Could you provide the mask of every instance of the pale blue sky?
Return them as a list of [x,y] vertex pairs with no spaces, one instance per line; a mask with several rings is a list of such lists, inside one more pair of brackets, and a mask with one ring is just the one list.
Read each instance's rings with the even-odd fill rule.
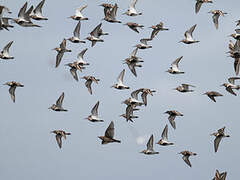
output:
[[[89,4],[83,12],[90,20],[82,22],[81,31],[81,39],[85,38],[92,29],[102,21],[104,9],[98,6],[103,1],[85,0],[52,1],[46,0],[42,13],[50,20],[42,22],[33,21],[43,26],[42,28],[24,28],[17,25],[8,32],[0,31],[1,40],[0,47],[5,46],[9,41],[15,40],[9,52],[15,57],[14,61],[0,61],[0,84],[14,80],[23,83],[25,87],[16,89],[16,104],[12,103],[8,91],[8,87],[2,85],[0,89],[0,97],[1,117],[0,126],[1,148],[0,179],[14,180],[21,179],[28,180],[59,179],[63,180],[76,179],[131,179],[145,180],[146,178],[171,180],[178,179],[194,179],[199,180],[212,178],[216,169],[228,172],[227,179],[237,179],[239,171],[238,163],[240,159],[238,154],[239,144],[239,121],[236,115],[239,110],[239,96],[235,97],[225,91],[220,85],[227,81],[227,77],[234,76],[232,59],[227,57],[229,34],[234,32],[235,25],[234,21],[240,18],[239,9],[240,1],[216,1],[212,4],[203,5],[197,16],[194,11],[195,0],[185,0],[174,2],[150,0],[139,0],[136,7],[144,15],[137,17],[130,17],[121,15],[128,8],[129,0],[116,1],[119,7],[116,17],[124,23],[132,21],[142,24],[146,27],[138,34],[121,24],[111,24],[104,21],[102,27],[105,32],[109,32],[110,36],[103,36],[105,43],[99,43],[91,49],[89,41],[85,44],[72,44],[67,41],[67,47],[73,51],[65,54],[59,67],[55,68],[55,62],[56,52],[50,50],[59,45],[63,38],[71,37],[77,22],[66,17],[74,14],[76,7]],[[154,47],[148,50],[139,50],[138,55],[144,59],[143,67],[137,69],[138,78],[134,77],[122,61],[129,55],[139,40],[150,36],[151,31],[148,27],[163,21],[170,30],[166,32],[160,32],[150,44]],[[128,97],[132,91],[144,87],[157,90],[154,96],[148,98],[148,106],[135,113],[141,117],[131,124],[118,116],[125,112],[125,106],[120,103]],[[169,123],[164,112],[171,109],[179,110],[184,116],[176,119],[177,129],[173,130],[169,125],[169,140],[176,145],[169,147],[162,147],[154,144],[154,150],[161,152],[157,155],[149,156],[138,153],[146,148],[147,139],[153,133],[155,143],[159,140],[164,126]],[[78,73],[79,77],[86,75],[93,75],[101,79],[99,85],[93,84],[93,96],[89,94],[82,79],[78,83],[72,78],[68,67],[62,66],[76,59],[77,54],[86,47],[89,48],[84,57],[90,64],[82,73]],[[115,122],[115,138],[121,140],[122,144],[110,144],[102,146],[97,136],[103,135],[111,120]],[[218,152],[214,153],[213,142],[214,138],[209,134],[226,125],[226,131],[231,137],[222,141]],[[198,24],[193,35],[196,40],[200,40],[199,44],[187,45],[178,43],[183,37],[184,32],[194,24]],[[106,122],[95,124],[83,119],[89,115],[91,109],[98,100],[100,101],[99,114]],[[72,133],[63,144],[61,151],[57,146],[54,135],[49,132],[55,129],[62,129]],[[131,90],[121,91],[110,88],[123,68],[127,69],[124,78],[125,84],[130,86]],[[183,55],[180,67],[186,73],[182,75],[172,75],[165,72],[173,60]],[[47,108],[56,101],[62,92],[66,92],[63,107],[70,110],[66,113],[53,112]],[[215,29],[211,17],[207,12],[214,9],[218,9],[228,12],[227,16],[219,18],[219,30]],[[0,1],[14,12],[10,17],[16,17],[19,9],[26,1],[22,0],[15,1]],[[192,168],[188,167],[177,153],[183,150],[189,150],[199,154],[191,158]],[[171,89],[183,83],[196,85],[195,92],[187,94],[182,94]],[[217,104],[201,94],[211,90],[223,93],[223,97],[217,98]],[[139,135],[146,138],[143,145],[136,144],[136,139]],[[28,1],[29,5],[38,5],[38,0]]]

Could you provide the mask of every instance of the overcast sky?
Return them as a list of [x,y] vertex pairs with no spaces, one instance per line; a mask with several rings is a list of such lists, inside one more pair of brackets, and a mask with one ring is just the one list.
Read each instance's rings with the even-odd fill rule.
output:
[[[117,2],[119,7],[116,18],[124,22],[136,22],[146,27],[138,34],[121,24],[111,24],[102,20],[103,16],[103,8],[98,6],[103,1],[85,0],[52,1],[46,0],[43,10],[44,16],[49,17],[48,21],[36,22],[43,28],[24,28],[17,25],[8,32],[4,30],[0,32],[1,41],[0,48],[4,47],[9,41],[14,41],[9,53],[14,56],[14,60],[0,62],[0,84],[13,80],[25,84],[24,88],[16,88],[16,104],[10,98],[7,86],[1,85],[0,92],[1,119],[0,124],[1,150],[0,179],[15,180],[19,179],[30,180],[36,180],[59,179],[63,180],[76,179],[113,179],[117,180],[130,179],[146,180],[146,178],[172,180],[176,179],[195,180],[211,179],[214,175],[216,169],[228,172],[227,179],[239,179],[239,129],[240,123],[237,115],[239,111],[239,96],[234,96],[228,93],[220,85],[227,81],[228,77],[234,76],[233,60],[227,56],[229,35],[234,32],[236,25],[235,21],[240,18],[239,10],[240,2],[236,0],[226,1],[216,1],[212,4],[204,4],[197,15],[194,13],[195,0],[170,1],[139,0],[136,7],[144,15],[137,17],[129,17],[121,14],[127,10],[129,0],[113,1],[108,2]],[[58,46],[64,38],[70,38],[77,22],[66,17],[73,16],[75,9],[85,4],[89,5],[82,13],[90,19],[82,22],[80,39],[86,38],[95,26],[102,22],[102,29],[111,35],[103,37],[105,43],[98,43],[91,49],[89,41],[85,44],[73,44],[67,41],[67,48],[71,49],[73,53],[65,53],[60,66],[55,68],[56,51],[50,50]],[[143,68],[137,68],[138,78],[134,77],[127,67],[123,62],[129,55],[141,38],[149,38],[151,31],[148,27],[164,21],[165,26],[169,28],[169,32],[160,32],[153,41],[149,42],[154,48],[146,50],[139,50],[138,55],[144,59]],[[125,112],[125,105],[120,103],[131,95],[132,90],[145,87],[157,90],[153,97],[148,96],[148,106],[135,113],[139,118],[133,123],[128,123],[122,118],[118,116]],[[148,138],[153,134],[155,143],[160,139],[163,128],[169,123],[165,111],[173,109],[181,112],[185,116],[176,118],[177,130],[169,126],[169,142],[175,142],[175,146],[165,147],[154,144],[154,148],[160,154],[152,156],[147,156],[138,152],[145,149]],[[93,83],[93,95],[89,94],[83,80],[75,81],[64,64],[74,61],[78,53],[85,48],[89,48],[84,57],[90,64],[82,73],[78,72],[79,77],[86,75],[93,75],[101,80],[98,85]],[[114,143],[101,146],[101,140],[96,137],[103,135],[111,120],[115,122],[115,138],[121,140],[122,144]],[[232,137],[221,140],[218,152],[214,153],[213,142],[214,138],[209,134],[226,125],[225,132]],[[201,43],[187,45],[178,43],[184,36],[184,32],[195,24],[198,24],[192,36]],[[84,119],[90,114],[91,108],[100,100],[99,111],[100,117],[104,119],[104,123],[92,123]],[[73,134],[63,141],[63,148],[59,150],[54,135],[49,132],[56,129],[62,129]],[[132,89],[121,91],[111,88],[122,69],[126,69],[124,81]],[[2,0],[1,3],[9,7],[12,12],[11,17],[16,17],[25,0]],[[180,65],[180,69],[186,72],[182,75],[172,75],[165,72],[173,61],[183,55]],[[68,112],[55,112],[48,109],[55,102],[62,92],[66,92],[63,107],[69,110]],[[207,11],[219,9],[229,13],[224,17],[219,17],[219,30],[215,29],[211,16]],[[176,87],[182,83],[188,83],[196,86],[195,91],[191,93],[182,94],[171,89]],[[192,168],[188,167],[177,153],[184,150],[189,150],[199,155],[190,158]],[[201,95],[207,91],[218,91],[225,96],[217,98],[217,103],[212,102],[208,97]],[[28,7],[39,4],[38,0],[28,1]],[[139,136],[144,139],[144,144],[136,143]]]

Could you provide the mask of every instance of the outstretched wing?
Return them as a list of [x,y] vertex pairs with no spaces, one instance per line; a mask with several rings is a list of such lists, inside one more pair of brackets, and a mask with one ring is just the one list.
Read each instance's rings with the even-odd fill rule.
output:
[[117,79],[118,83],[121,84],[123,83],[123,78],[125,73],[125,69],[123,69],[119,75]]
[[64,54],[64,53],[65,52],[62,51],[58,52],[58,53],[56,57],[56,63],[55,67],[58,67],[61,61]]
[[143,93],[142,92],[141,97],[145,106],[147,106],[147,93]]
[[27,2],[26,2],[19,11],[18,16],[20,18],[24,18],[25,13],[27,6]]
[[62,144],[62,136],[60,134],[56,134],[56,140],[59,147],[61,150]]
[[216,28],[217,30],[218,28],[218,21],[220,14],[214,14],[212,17],[214,24]]
[[193,31],[194,31],[196,26],[198,25],[196,23],[195,25],[190,28],[190,29],[186,31],[184,35],[185,37],[186,38],[190,40],[193,40],[192,35]]
[[131,72],[132,72],[135,77],[137,77],[136,68],[135,70],[135,65],[133,63],[129,63],[131,64],[128,64],[128,66]]
[[195,13],[197,14],[199,11],[202,5],[202,2],[198,0],[197,1],[195,5]]
[[89,93],[92,94],[92,90],[91,86],[92,82],[91,80],[87,80],[85,83],[85,85],[88,89]]
[[112,120],[105,132],[105,137],[107,137],[113,139],[114,135],[114,124]]
[[168,138],[168,125],[166,125],[163,131],[161,136],[163,140],[166,140],[167,142]]
[[92,115],[97,116],[98,116],[98,112],[99,102],[99,100],[92,109],[91,112]]
[[79,21],[75,28],[73,33],[74,35],[74,37],[78,37],[79,38],[80,37],[80,33],[81,21]]
[[57,100],[56,102],[56,106],[61,107],[62,105],[62,104],[64,97],[64,91]]
[[80,52],[77,57],[79,59],[83,59],[84,54],[85,54],[88,49],[89,48],[86,48]]
[[183,57],[184,56],[182,56],[178,58],[171,64],[173,68],[174,67],[177,67],[178,69],[178,65],[180,61]]
[[153,136],[152,134],[147,144],[147,150],[152,150],[153,152]]
[[45,0],[42,0],[33,11],[35,13],[33,14],[42,15],[42,8],[45,2]]
[[10,41],[3,49],[3,54],[4,54],[8,55],[9,53],[9,49],[11,46],[13,42],[14,41]]
[[216,102],[215,97],[211,95],[208,95],[208,96],[212,101]]
[[71,67],[70,72],[75,80],[78,81],[77,69],[76,68],[72,68]]
[[11,86],[9,89],[9,91],[11,98],[13,101],[14,103],[15,101],[15,92],[16,86]]
[[66,39],[64,38],[60,45],[61,50],[62,49],[66,49]]
[[192,166],[189,160],[189,156],[183,156],[182,158],[188,166],[192,167]]
[[226,87],[226,90],[230,93],[236,96],[238,95],[233,91],[231,87]]
[[214,143],[214,148],[215,152],[217,152],[220,142],[222,138],[222,136],[219,136],[215,138]]
[[85,5],[81,6],[81,7],[76,9],[75,14],[75,15],[80,16],[82,16],[81,12],[88,6],[86,5]]
[[98,38],[99,37],[99,33],[98,33],[101,27],[102,23],[100,23],[100,24],[96,26],[90,34],[90,35]]
[[176,125],[175,120],[174,120],[176,116],[174,115],[170,115],[168,118],[169,121],[171,125],[174,129],[176,129]]
[[137,46],[132,52],[130,55],[130,57],[135,57],[137,53],[138,49]]

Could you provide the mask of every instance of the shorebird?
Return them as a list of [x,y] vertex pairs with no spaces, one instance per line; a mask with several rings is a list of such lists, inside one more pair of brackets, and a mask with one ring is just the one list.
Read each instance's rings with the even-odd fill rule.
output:
[[229,57],[233,58],[234,60],[234,69],[237,76],[239,74],[240,58],[240,40],[236,40],[235,45],[230,39],[229,46],[229,50],[231,51],[226,52],[230,54]]
[[156,143],[163,146],[173,145],[174,143],[169,142],[168,139],[168,125],[166,125],[163,131],[161,137],[163,138],[161,139]]
[[133,122],[132,118],[133,119],[134,118],[138,118],[138,116],[134,116],[133,113],[135,111],[141,110],[137,108],[134,108],[137,106],[134,104],[129,103],[131,102],[127,102],[128,104],[127,105],[125,114],[119,115],[123,117],[128,121],[126,122],[130,121]]
[[139,60],[142,60],[142,58],[136,56],[138,50],[137,46],[131,53],[129,57],[130,58],[126,58],[130,60],[128,61],[144,62]]
[[32,15],[31,13],[30,16],[31,18],[35,20],[48,20],[48,18],[44,17],[42,14],[42,8],[45,2],[45,0],[42,0],[36,7],[33,11]]
[[97,43],[95,42],[103,42],[105,41],[99,38],[100,36],[100,34],[99,34],[101,31],[101,27],[102,23],[99,24],[99,25],[95,27],[93,31],[91,32],[89,37],[85,38],[88,40],[92,42],[91,48],[92,47]]
[[30,21],[30,17],[28,16],[26,16],[26,15],[27,1],[21,8],[19,11],[18,16],[18,18],[14,19],[14,22],[18,23],[29,22]]
[[184,56],[182,56],[178,58],[170,65],[172,66],[168,69],[167,73],[168,72],[171,74],[183,74],[184,72],[179,70],[179,66],[178,65],[180,61],[183,57]]
[[142,88],[140,89],[142,93],[141,96],[143,102],[146,107],[147,105],[147,96],[148,94],[152,96],[153,96],[153,92],[157,92],[154,90],[153,90],[146,88]]
[[24,87],[24,85],[20,83],[13,81],[9,82],[6,82],[6,83],[2,85],[6,85],[10,86],[9,91],[9,95],[10,93],[11,98],[15,104],[15,93],[16,87]]
[[12,18],[9,18],[3,17],[3,13],[6,12],[10,14],[12,13],[9,8],[8,8],[5,6],[0,5],[0,30],[7,29],[5,30],[9,30],[8,27],[14,27],[10,25],[9,26],[8,20]]
[[218,20],[220,16],[224,16],[226,13],[227,15],[227,13],[220,10],[212,10],[207,13],[209,13],[213,14],[212,18],[213,20],[214,26],[215,24],[216,29],[218,29]]
[[171,110],[169,111],[163,112],[170,115],[169,116],[168,119],[171,125],[175,130],[176,128],[175,117],[178,116],[183,116],[183,114],[175,110]]
[[195,87],[195,86],[188,84],[182,84],[176,88],[173,89],[183,93],[188,92],[192,92],[195,90],[190,90],[189,87]]
[[76,62],[79,64],[77,65],[83,66],[90,65],[90,64],[84,61],[83,57],[86,52],[88,49],[89,48],[86,48],[84,49],[78,54]]
[[95,82],[97,85],[99,80],[100,82],[100,79],[96,79],[95,77],[91,76],[85,76],[81,78],[86,80],[85,85],[88,89],[89,93],[92,95],[92,90],[91,86],[92,82]]
[[124,101],[123,103],[127,104],[128,106],[130,104],[136,106],[140,106],[144,104],[143,102],[142,104],[142,102],[138,100],[138,95],[142,90],[143,89],[138,89],[136,90],[131,93],[131,97]]
[[65,52],[71,52],[71,50],[66,49],[66,39],[63,39],[63,40],[60,45],[60,47],[55,48],[52,50],[56,50],[58,53],[56,57],[56,63],[55,67],[57,68],[59,65]]
[[71,63],[66,64],[64,65],[70,67],[70,72],[75,80],[78,81],[78,78],[77,71],[78,69],[81,73],[83,71],[81,70],[86,68],[82,66],[76,61]]
[[104,14],[105,16],[110,14],[111,11],[114,6],[114,4],[107,3],[103,3],[98,6],[102,6],[104,9]]
[[215,91],[209,91],[207,92],[206,92],[202,95],[207,95],[212,101],[216,102],[215,97],[222,96],[223,96],[223,95]]
[[136,56],[138,49],[139,48],[135,48],[131,54],[129,58],[127,58],[124,60],[124,64],[127,64],[130,70],[136,78],[137,76],[137,75],[135,67],[141,67],[143,66],[137,63],[144,62],[142,59],[142,58]]
[[56,138],[57,143],[60,149],[62,148],[62,136],[66,141],[66,136],[69,135],[71,135],[71,133],[68,133],[62,130],[53,130],[55,131],[51,131],[51,133],[54,133]]
[[151,39],[141,39],[140,42],[141,43],[136,45],[133,47],[137,47],[139,49],[145,49],[152,48],[152,46],[148,45],[147,46],[147,42],[153,40]]
[[115,142],[120,143],[122,142],[119,140],[117,140],[113,138],[114,136],[114,123],[112,120],[105,132],[105,135],[103,136],[98,136],[98,138],[102,140],[102,144],[106,144]]
[[12,18],[2,17],[4,18],[0,18],[0,30],[6,29],[8,31],[10,30],[7,28],[11,28],[15,27],[9,24],[9,20],[13,19]]
[[38,25],[32,23],[30,15],[32,13],[33,7],[32,5],[26,12],[27,5],[27,1],[19,11],[18,16],[18,18],[13,18],[12,21],[19,25],[23,27],[42,27]]
[[82,11],[88,6],[86,5],[81,6],[83,7],[78,8],[75,10],[75,14],[69,17],[70,18],[74,20],[79,20],[77,21],[82,20],[88,20],[88,18],[83,16],[82,13]]
[[138,116],[133,115],[133,112],[138,110],[140,109],[135,108],[135,106],[130,104],[128,105],[127,105],[126,109],[126,113],[121,115],[120,116],[125,118],[127,122],[129,121],[133,122],[133,120],[131,119],[138,118]]
[[124,13],[123,12],[123,16],[125,14],[129,16],[135,16],[142,15],[141,11],[139,14],[137,11],[135,7],[136,4],[138,0],[131,0],[128,10]]
[[98,114],[99,100],[94,106],[91,111],[91,115],[90,115],[86,118],[84,119],[87,119],[92,122],[103,122],[103,120],[101,119],[99,119]]
[[196,15],[199,11],[202,5],[202,4],[207,3],[213,3],[213,1],[211,0],[196,0],[195,9],[195,11]]
[[198,25],[196,24],[193,26],[188,30],[184,33],[185,39],[184,39],[178,42],[184,42],[182,43],[188,44],[197,43],[201,41],[194,40],[192,36],[193,31],[194,31],[196,26]]
[[127,25],[129,28],[138,33],[139,33],[138,29],[136,28],[140,27],[139,28],[143,29],[144,26],[133,22],[129,22],[125,24],[122,25]]
[[240,85],[235,85],[235,80],[236,80],[240,79],[239,77],[232,77],[228,78],[228,83],[224,83],[220,86],[224,86],[228,92],[236,96],[238,95],[232,90],[234,89],[239,90],[240,89]]
[[116,20],[116,16],[117,10],[118,7],[116,3],[115,3],[114,7],[110,10],[106,8],[104,8],[104,14],[105,16],[103,20],[104,20],[111,23],[121,23],[121,21]]
[[50,109],[51,109],[55,111],[69,111],[67,110],[62,107],[62,103],[64,99],[64,91],[57,100],[55,105],[54,103],[51,107],[47,108]]
[[188,166],[192,167],[191,162],[190,164],[189,157],[191,156],[195,156],[198,154],[188,151],[183,151],[178,154],[181,154],[184,156],[182,158]]
[[129,89],[131,88],[123,84],[123,80],[125,72],[125,69],[123,69],[119,75],[117,79],[117,83],[112,86],[113,88],[121,90],[128,89]]
[[160,24],[154,25],[148,28],[154,29],[153,30],[151,34],[151,39],[152,39],[161,31],[166,31],[170,29],[162,27],[164,26],[163,22],[158,23]]
[[218,131],[211,134],[211,136],[215,136],[214,145],[215,154],[217,152],[218,150],[218,149],[220,142],[222,139],[222,138],[226,137],[230,137],[231,136],[227,135],[224,133],[225,127],[222,128],[218,130]]
[[81,21],[79,21],[75,28],[73,32],[73,37],[67,39],[73,43],[87,43],[84,41],[80,40],[80,33]]
[[11,46],[13,42],[14,41],[10,41],[3,49],[0,53],[0,58],[3,59],[7,60],[10,59],[14,59],[14,57],[10,56],[9,53],[9,49]]
[[216,169],[215,178],[214,176],[213,180],[225,180],[227,175],[227,172],[223,172],[221,173],[217,170]]
[[148,141],[147,145],[147,149],[140,152],[141,153],[143,153],[147,155],[159,154],[159,152],[154,151],[153,148],[153,136],[152,134]]

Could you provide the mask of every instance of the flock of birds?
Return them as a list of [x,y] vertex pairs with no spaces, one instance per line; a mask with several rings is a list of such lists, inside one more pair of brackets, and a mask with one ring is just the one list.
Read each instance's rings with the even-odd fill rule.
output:
[[[63,57],[66,52],[71,52],[71,50],[66,48],[67,41],[77,44],[78,43],[86,43],[85,39],[91,42],[91,47],[95,46],[97,42],[105,42],[100,36],[109,35],[109,33],[104,32],[102,29],[102,23],[100,23],[91,31],[89,36],[83,40],[80,39],[81,21],[85,21],[89,19],[83,15],[83,10],[88,6],[86,5],[76,9],[75,14],[69,17],[78,22],[73,32],[73,36],[67,39],[64,38],[59,47],[53,48],[57,52],[56,61],[56,68],[60,65]],[[42,13],[42,8],[46,0],[42,0],[35,8],[32,5],[28,10],[27,7],[28,3],[26,2],[19,11],[17,18],[4,17],[4,13],[11,13],[10,9],[5,6],[0,5],[0,30],[8,30],[14,27],[10,22],[17,24],[23,27],[42,27],[32,22],[32,19],[37,21],[48,20]],[[153,47],[147,43],[154,39],[160,31],[168,31],[168,30],[161,21],[159,24],[151,26],[152,32],[148,38],[141,39],[139,44],[135,45],[135,48],[130,55],[124,62],[135,77],[137,77],[136,67],[143,67],[140,63],[144,62],[142,58],[137,56],[138,49],[148,49]],[[147,106],[147,99],[148,95],[152,95],[157,91],[147,88],[141,88],[132,92],[130,97],[121,103],[126,105],[126,110],[121,116],[128,121],[133,122],[133,119],[138,118],[133,112],[138,111],[140,106]],[[237,76],[239,74],[240,56],[240,29],[236,29],[234,33],[230,35],[235,41],[230,40],[228,55],[234,59],[234,70]],[[72,77],[77,81],[79,80],[77,72],[81,72],[89,66],[91,65],[84,60],[84,54],[87,52],[88,48],[81,51],[77,56],[77,60],[64,65],[69,67]],[[110,23],[123,23],[117,19],[117,13],[118,5],[116,4],[103,3],[99,5],[104,8],[104,20]],[[112,121],[107,128],[103,136],[99,136],[103,144],[114,143],[121,143],[121,141],[114,138],[114,122]],[[240,79],[240,77],[230,77],[227,83],[222,84],[228,92],[237,97],[237,95],[233,90],[240,90],[240,85],[235,84],[235,81]],[[225,127],[223,127],[210,135],[215,136],[214,145],[215,152],[217,152],[221,140],[226,137],[231,137],[225,133]],[[184,33],[184,39],[179,42],[186,44],[198,43],[200,41],[193,39],[193,33],[198,24],[195,24]],[[98,109],[100,102],[98,101],[91,110],[91,114],[86,119],[94,123],[99,122],[103,122],[105,121],[98,116]],[[172,62],[167,72],[171,74],[182,74],[185,72],[180,70],[179,64],[183,57],[183,55]],[[123,83],[125,69],[123,69],[118,76],[117,82],[111,86],[118,90],[130,89],[131,88]],[[72,134],[63,130],[55,130],[50,131],[55,134],[56,140],[59,148],[62,148],[62,138],[66,139],[66,136]],[[123,15],[132,16],[139,16],[143,14],[137,11],[135,7],[138,0],[131,0],[129,7]],[[168,119],[172,128],[176,129],[175,117],[184,115],[176,110],[170,110],[165,112],[168,116]],[[161,138],[156,144],[163,146],[167,146],[175,144],[168,141],[168,125],[166,125],[162,133]],[[63,107],[64,91],[57,100],[49,109],[56,111],[69,111]],[[13,81],[3,84],[10,86],[9,91],[12,101],[15,102],[15,91],[17,87],[24,87],[24,85],[18,82]],[[80,78],[85,80],[85,85],[91,95],[92,93],[92,84],[93,82],[97,84],[100,80],[93,76],[84,76]],[[14,41],[10,41],[2,50],[0,53],[0,58],[6,60],[14,59],[14,57],[10,55],[9,50]],[[153,149],[153,135],[151,135],[147,143],[147,149],[140,152],[147,155],[151,155],[160,153]],[[219,25],[218,20],[220,16],[223,16],[228,13],[218,10],[213,10],[208,12],[214,15],[212,17],[215,28],[218,29]],[[188,84],[182,84],[174,89],[182,93],[188,93],[194,91],[195,86]],[[192,166],[189,160],[189,156],[196,156],[197,153],[186,150],[179,153],[186,164],[191,167]],[[128,22],[123,25],[125,25],[135,32],[139,34],[139,29],[143,29],[143,25],[132,22]],[[216,102],[216,97],[223,96],[221,93],[214,91],[208,91],[203,94],[206,95],[214,102]],[[197,14],[203,4],[212,3],[212,0],[196,0],[195,11]],[[214,180],[225,180],[227,174],[226,172],[220,173],[217,169]],[[237,21],[237,26],[240,26],[240,20]],[[137,97],[141,94],[141,100]]]

